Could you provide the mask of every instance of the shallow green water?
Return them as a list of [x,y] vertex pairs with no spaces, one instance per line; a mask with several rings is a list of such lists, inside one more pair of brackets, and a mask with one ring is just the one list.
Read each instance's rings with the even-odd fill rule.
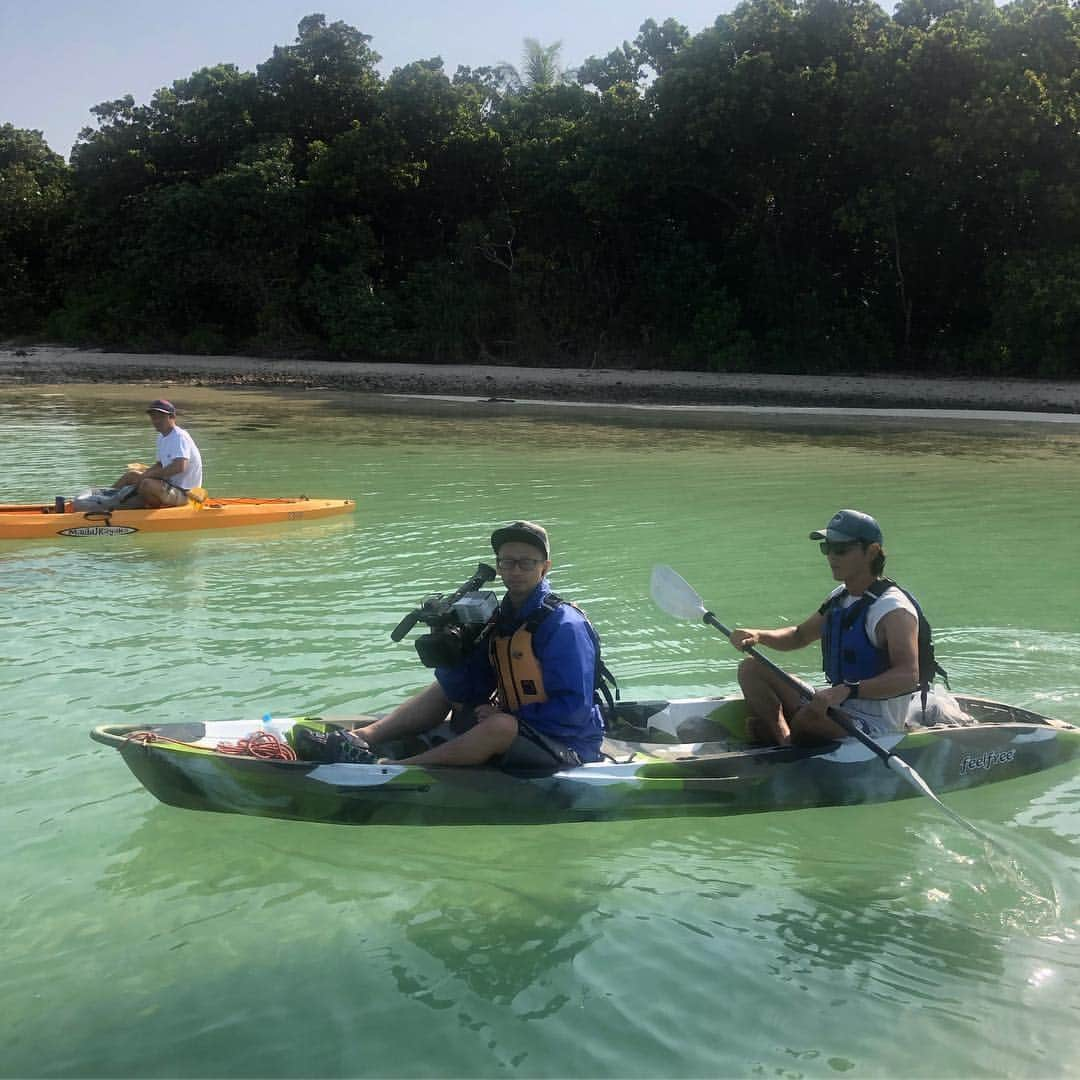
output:
[[[553,537],[556,588],[588,609],[629,698],[733,690],[735,653],[708,628],[669,621],[647,598],[650,565],[672,563],[728,624],[769,625],[806,616],[830,588],[825,564],[805,535],[843,504],[872,510],[885,527],[890,571],[924,600],[955,687],[1080,722],[1080,621],[1075,567],[1080,529],[1080,428],[1058,427],[924,433],[667,429],[506,417],[370,413],[351,400],[201,392],[185,420],[203,449],[211,493],[356,496],[357,515],[295,528],[50,543],[0,543],[0,747],[4,834],[1,1076],[1059,1076],[1080,1074],[1080,777],[1065,771],[955,796],[949,802],[994,835],[1008,856],[989,860],[979,843],[924,803],[710,819],[532,828],[358,829],[190,813],[158,805],[87,731],[108,721],[384,710],[427,679],[408,642],[392,644],[388,631],[423,594],[455,587],[489,554],[485,538],[494,524],[523,515],[546,523]],[[0,390],[5,502],[38,499],[113,479],[125,462],[152,454],[152,432],[138,411],[147,391]],[[784,659],[806,677],[816,668],[811,652]]]

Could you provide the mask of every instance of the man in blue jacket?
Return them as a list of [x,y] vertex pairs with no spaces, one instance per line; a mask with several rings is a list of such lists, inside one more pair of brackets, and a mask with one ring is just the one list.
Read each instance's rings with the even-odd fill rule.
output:
[[555,768],[599,760],[604,725],[595,698],[599,657],[598,638],[582,611],[553,595],[546,577],[552,565],[546,529],[530,521],[516,521],[493,532],[491,539],[497,568],[507,591],[488,634],[458,666],[435,669],[436,681],[387,715],[356,733],[371,746],[435,728],[454,710],[455,716],[466,715],[469,726],[454,738],[404,761],[417,764],[474,765],[492,762],[508,768]]

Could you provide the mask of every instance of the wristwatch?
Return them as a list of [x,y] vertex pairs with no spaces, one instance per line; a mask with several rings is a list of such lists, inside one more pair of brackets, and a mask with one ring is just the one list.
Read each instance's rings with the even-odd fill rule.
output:
[[849,691],[848,700],[859,698],[860,687],[860,683],[857,681],[846,681],[842,684],[847,687]]

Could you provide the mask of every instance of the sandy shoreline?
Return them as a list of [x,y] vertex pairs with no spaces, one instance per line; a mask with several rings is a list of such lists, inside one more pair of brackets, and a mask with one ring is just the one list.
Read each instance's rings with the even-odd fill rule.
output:
[[1047,382],[1012,379],[930,378],[901,376],[808,376],[660,371],[370,363],[118,353],[43,345],[0,348],[0,386],[78,383],[168,383],[191,386],[341,390],[373,394],[442,395],[622,405],[830,407],[869,409],[925,409],[1019,411],[1027,413],[1080,414],[1080,381]]

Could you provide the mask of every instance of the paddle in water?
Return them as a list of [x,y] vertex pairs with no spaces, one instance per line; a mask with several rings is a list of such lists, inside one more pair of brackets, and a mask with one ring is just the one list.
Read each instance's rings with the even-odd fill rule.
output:
[[[675,618],[702,621],[718,630],[730,639],[733,632],[707,610],[700,596],[671,566],[656,565],[652,572],[650,592],[655,603],[664,611]],[[841,709],[830,707],[827,714],[851,736],[863,744],[921,794],[930,799],[948,816],[986,842],[994,843],[987,835],[942,802],[919,773],[907,763],[862,731],[851,717]],[[770,669],[807,699],[813,696],[813,689],[781,668],[753,647],[743,650]]]

